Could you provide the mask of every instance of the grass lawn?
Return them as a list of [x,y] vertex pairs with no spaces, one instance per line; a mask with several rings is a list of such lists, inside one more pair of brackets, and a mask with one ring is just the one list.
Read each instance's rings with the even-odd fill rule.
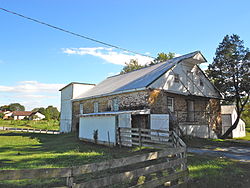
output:
[[122,157],[144,152],[147,151],[136,151],[136,149],[132,149],[120,148],[116,147],[114,148],[110,148],[80,141],[78,139],[74,134],[70,134],[52,135],[34,133],[14,133],[4,131],[6,132],[0,132],[0,169],[16,169],[39,168],[67,167],[84,164],[97,162],[102,160]]
[[250,163],[243,163],[234,161],[229,159],[217,157],[201,155],[188,154],[188,165],[190,173],[190,180],[188,184],[188,188],[245,188],[250,188]]
[[38,121],[28,120],[0,120],[0,126],[3,127],[3,126],[6,127],[24,128],[32,128],[48,130],[59,130],[59,121],[55,120],[42,120]]
[[[66,167],[90,163],[99,162],[108,159],[118,158],[146,152],[151,151],[146,149],[138,152],[137,148],[130,149],[124,148],[110,148],[80,141],[78,139],[74,134],[50,135],[43,134],[21,133],[6,132],[0,132],[0,169],[16,169],[39,168]],[[192,154],[188,154],[188,165],[190,172],[190,180],[188,184],[188,188],[198,188],[202,187],[215,188],[238,187],[236,188],[250,187],[250,163],[243,163],[224,158],[202,155]],[[9,187],[32,187],[36,184],[36,187],[49,187],[63,184],[66,180],[56,179],[46,180],[30,180],[4,181],[0,182],[0,186]],[[239,143],[235,143],[203,139],[186,139],[188,146],[194,147],[194,145],[202,147],[218,146],[223,146],[235,144],[239,145]]]

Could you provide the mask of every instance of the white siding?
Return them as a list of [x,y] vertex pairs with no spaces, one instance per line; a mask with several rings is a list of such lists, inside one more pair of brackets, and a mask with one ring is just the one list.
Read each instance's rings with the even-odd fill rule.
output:
[[[232,126],[235,121],[237,117],[237,114],[235,108],[232,113],[233,114],[222,114],[222,134],[224,134],[228,129],[228,128]],[[240,119],[238,124],[236,128],[232,131],[232,137],[235,138],[242,137],[246,136],[245,129],[245,122]]]
[[[220,97],[218,92],[210,82],[203,74],[198,68],[197,65],[187,62],[183,62],[174,67],[172,71],[171,70],[167,72],[150,85],[149,87],[155,89],[163,89],[174,93],[187,95],[189,92],[194,95],[200,96],[213,97]],[[174,74],[179,74],[179,77],[180,81],[178,82],[174,82]],[[201,79],[203,83],[203,87],[200,83]]]
[[75,83],[69,85],[62,90],[61,91],[61,104],[60,127],[60,132],[65,132],[63,133],[71,132],[72,120],[72,102],[71,100],[78,97],[81,94],[85,92],[94,87],[94,85],[83,84],[79,84]]
[[64,88],[61,92],[61,106],[60,123],[60,132],[66,133],[71,132],[71,128],[72,114],[72,104],[71,100],[73,96],[73,85],[69,85],[68,87]]
[[98,130],[98,140],[108,142],[108,133],[109,135],[111,144],[116,142],[115,132],[116,134],[116,120],[115,116],[96,116],[92,117],[88,116],[86,117],[82,117],[80,118],[79,129],[79,138],[82,138],[89,139],[93,140],[93,136],[94,130]]

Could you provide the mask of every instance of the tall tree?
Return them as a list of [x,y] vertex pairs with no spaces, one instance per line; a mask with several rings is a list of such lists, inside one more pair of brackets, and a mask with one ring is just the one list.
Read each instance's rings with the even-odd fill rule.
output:
[[134,70],[135,70],[145,67],[145,66],[139,64],[137,60],[135,59],[131,59],[129,63],[125,63],[125,65],[120,73],[122,74],[133,71]]
[[22,105],[18,103],[11,103],[9,106],[10,111],[25,111],[25,107]]
[[232,131],[232,130],[236,128],[240,118],[245,106],[249,100],[250,90],[250,54],[249,49],[244,47],[244,43],[238,35],[233,34],[232,36],[226,35],[216,50],[215,57],[212,64],[209,65],[207,73],[209,77],[213,81],[215,85],[221,92],[225,97],[226,101],[236,104],[237,117],[235,121],[231,127],[222,135],[222,138],[227,138]]

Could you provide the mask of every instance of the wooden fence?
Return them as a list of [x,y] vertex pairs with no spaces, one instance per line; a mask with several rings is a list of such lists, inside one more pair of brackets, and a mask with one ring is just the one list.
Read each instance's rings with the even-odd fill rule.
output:
[[143,147],[141,146],[163,149],[169,147],[177,147],[179,146],[186,147],[185,143],[184,143],[174,131],[169,131],[152,129],[134,128],[123,128],[119,127],[117,130],[117,143],[121,146],[138,146]]
[[[0,180],[11,180],[45,178],[66,178],[66,183],[64,184],[68,187],[80,188],[81,187],[95,187],[95,188],[107,186],[111,186],[125,182],[130,182],[127,187],[155,187],[163,184],[167,182],[170,187],[172,186],[177,187],[187,181],[188,174],[186,154],[186,146],[176,134],[172,132],[170,137],[175,139],[175,147],[170,147],[160,151],[127,157],[118,159],[114,159],[98,163],[89,164],[68,168],[58,168],[36,169],[14,170],[0,170]],[[107,175],[105,177],[93,178],[89,181],[80,182],[79,176],[86,175],[92,173],[93,175],[98,172]],[[145,176],[146,178],[145,182],[139,185],[135,182],[140,176]],[[152,173],[158,173],[158,176],[153,178],[151,177]],[[144,140],[145,135],[141,132],[141,136]],[[141,141],[141,146],[145,143]]]
[[37,133],[52,134],[60,134],[60,132],[56,130],[45,130],[41,129],[25,128],[21,128],[5,127],[0,127],[0,130],[6,130],[15,131],[22,132]]

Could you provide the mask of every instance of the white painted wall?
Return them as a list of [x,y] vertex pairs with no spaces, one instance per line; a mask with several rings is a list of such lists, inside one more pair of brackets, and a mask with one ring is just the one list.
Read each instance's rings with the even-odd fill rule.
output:
[[83,93],[94,87],[94,85],[74,83],[69,85],[68,86],[61,90],[61,104],[60,127],[60,132],[66,133],[71,132],[72,122],[72,102],[71,100],[76,98]]
[[27,116],[14,116],[14,120],[21,120],[25,118]]
[[60,132],[66,133],[71,132],[71,128],[72,114],[72,104],[71,100],[73,96],[73,85],[69,85],[68,87],[64,88],[61,92],[61,103],[60,126]]
[[210,138],[217,139],[218,138],[216,134],[213,130],[210,129],[208,125],[180,125],[181,130],[183,131],[184,135],[194,136],[195,137],[206,138]]
[[108,142],[108,134],[109,132],[110,142],[114,144],[115,144],[116,140],[116,135],[115,137],[116,129],[116,117],[114,116],[88,116],[86,117],[80,117],[79,128],[79,138],[82,138],[94,140],[93,137],[94,130],[98,130],[98,140],[101,141]]
[[[237,117],[237,113],[235,109],[234,109],[232,113],[233,114],[222,114],[222,134],[224,134],[230,126],[232,126],[235,121]],[[235,138],[242,137],[246,136],[245,127],[245,123],[244,121],[240,119],[238,124],[236,128],[232,131],[232,138]]]
[[[155,89],[163,89],[174,93],[186,95],[190,93],[186,90],[188,89],[193,95],[211,97],[220,97],[219,93],[218,92],[210,82],[203,74],[199,68],[194,64],[190,62],[186,61],[180,63],[173,68],[173,71],[169,71],[167,72],[150,85],[149,87]],[[179,83],[174,82],[174,73],[179,74],[180,79]],[[203,82],[205,86],[200,86],[200,78]],[[191,76],[193,79],[193,81],[190,80]],[[192,72],[190,73],[188,75],[188,72]]]
[[35,112],[37,113],[33,114],[37,116],[38,117],[31,120],[41,120],[45,118],[45,116],[39,112]]
[[96,85],[81,84],[73,84],[73,99],[78,98],[79,96],[95,86]]

